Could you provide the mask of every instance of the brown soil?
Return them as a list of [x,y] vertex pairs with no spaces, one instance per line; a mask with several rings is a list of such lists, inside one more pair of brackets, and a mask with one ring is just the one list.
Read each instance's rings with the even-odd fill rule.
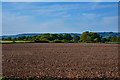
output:
[[114,78],[118,77],[118,44],[103,44],[95,43],[97,44],[89,43],[18,43],[14,44],[3,44],[3,51],[2,55],[3,61],[2,60],[3,72],[3,76],[8,77],[17,77],[21,78],[26,77],[39,77],[39,78],[43,76],[49,77],[68,78],[87,78],[102,77],[109,78],[114,77]]

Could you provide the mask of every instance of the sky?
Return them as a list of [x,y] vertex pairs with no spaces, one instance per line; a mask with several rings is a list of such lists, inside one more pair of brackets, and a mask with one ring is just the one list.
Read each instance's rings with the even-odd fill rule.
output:
[[2,0],[0,1],[7,2],[119,2],[119,0]]
[[2,3],[0,1],[0,37],[2,34]]
[[116,2],[3,2],[2,5],[2,35],[16,34],[25,33],[37,33],[48,32],[46,33],[55,32],[77,32],[81,33],[85,31],[96,32],[117,32],[118,30],[118,3]]

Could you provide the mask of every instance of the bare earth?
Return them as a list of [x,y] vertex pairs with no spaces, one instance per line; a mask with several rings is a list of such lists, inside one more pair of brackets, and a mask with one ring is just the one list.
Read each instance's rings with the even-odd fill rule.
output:
[[15,44],[3,44],[3,55],[3,64],[3,76],[8,77],[17,77],[21,78],[26,77],[40,77],[45,76],[50,77],[69,78],[85,78],[104,77],[109,78],[114,77],[114,78],[118,77],[118,44],[103,44],[95,43],[97,44],[91,43],[19,43]]

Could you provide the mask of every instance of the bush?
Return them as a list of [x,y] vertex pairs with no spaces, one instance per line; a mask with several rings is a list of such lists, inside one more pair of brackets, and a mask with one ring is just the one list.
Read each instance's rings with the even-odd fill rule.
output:
[[65,43],[74,43],[74,41],[67,40],[63,39],[62,42]]
[[16,43],[14,39],[13,42],[14,43]]
[[63,41],[61,40],[56,39],[52,42],[57,43],[63,43]]
[[39,43],[49,43],[49,41],[47,40],[34,40],[34,42]]
[[62,42],[64,43],[68,43],[70,41],[63,39]]

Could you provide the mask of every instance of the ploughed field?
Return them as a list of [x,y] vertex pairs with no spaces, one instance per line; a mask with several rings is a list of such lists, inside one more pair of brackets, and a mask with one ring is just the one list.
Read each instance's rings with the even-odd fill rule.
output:
[[114,78],[118,77],[118,44],[112,44],[86,43],[19,43],[15,44],[3,44],[2,46],[3,54],[2,52],[3,58],[2,64],[3,76],[11,78],[11,77],[14,78],[35,77],[39,77],[40,78],[44,76],[48,77],[67,78],[85,78],[104,77],[109,78],[114,77]]

